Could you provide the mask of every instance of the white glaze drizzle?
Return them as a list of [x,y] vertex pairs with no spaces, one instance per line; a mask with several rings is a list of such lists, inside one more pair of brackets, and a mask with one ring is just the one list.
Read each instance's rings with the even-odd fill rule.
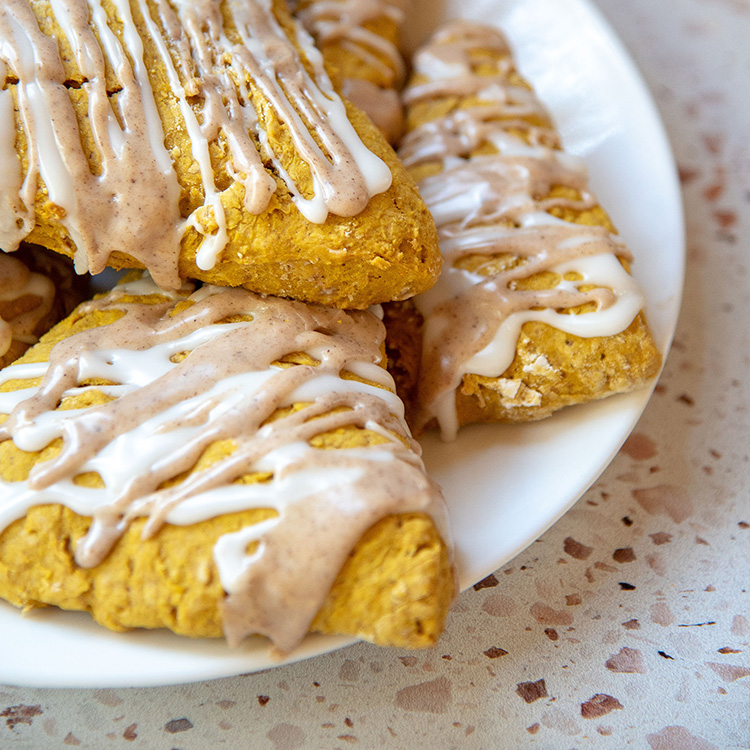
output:
[[397,0],[312,0],[297,10],[297,15],[322,49],[328,44],[338,44],[358,58],[381,79],[388,83],[384,87],[362,78],[344,77],[341,83],[343,95],[368,114],[390,141],[394,142],[400,136],[402,128],[402,106],[396,90],[403,85],[405,70],[403,58],[397,46],[366,27],[368,23],[386,17],[399,27],[405,21],[404,3]]
[[[559,150],[558,140],[545,110],[530,90],[506,80],[513,69],[507,42],[494,28],[457,22],[440,30],[427,46],[414,55],[414,70],[418,77],[405,91],[404,100],[411,106],[443,97],[475,95],[479,102],[417,127],[404,138],[399,154],[407,166],[439,165],[440,172],[420,181],[420,192],[435,220],[445,264],[437,285],[413,301],[424,319],[422,365],[419,385],[417,426],[422,427],[436,418],[444,439],[453,439],[457,433],[456,392],[464,376],[470,373],[499,379],[513,361],[522,324],[535,320],[580,337],[610,336],[625,330],[645,304],[642,292],[618,259],[631,257],[621,241],[602,227],[572,224],[548,213],[553,207],[583,209],[596,207],[596,200],[587,188],[587,171],[582,161]],[[462,259],[478,255],[515,257],[521,261],[502,272],[487,276],[481,266],[472,272],[460,266]],[[515,286],[524,279],[543,271],[559,275],[554,289],[527,292]],[[474,72],[475,55],[489,54],[497,75],[480,75]],[[544,197],[555,185],[576,189],[580,199]],[[594,301],[597,310],[576,315],[564,311]]]
[[[24,515],[32,505],[56,502],[94,520],[88,534],[77,543],[76,560],[84,566],[97,565],[135,517],[147,516],[145,535],[154,534],[163,523],[188,524],[248,508],[275,508],[279,516],[220,540],[213,553],[228,597],[224,606],[224,628],[233,644],[252,632],[267,634],[279,649],[290,650],[307,630],[351,548],[370,526],[389,513],[429,512],[447,540],[444,505],[438,488],[426,478],[417,445],[411,438],[389,375],[380,365],[383,324],[369,312],[349,313],[209,286],[168,296],[146,279],[119,286],[107,296],[78,310],[83,312],[122,310],[126,316],[108,325],[79,333],[55,345],[48,363],[13,365],[0,373],[0,386],[11,380],[42,377],[42,385],[0,394],[0,410],[11,415],[0,428],[0,439],[12,439],[21,450],[39,450],[58,437],[64,442],[60,455],[35,466],[26,482],[0,481],[0,529]],[[313,436],[348,425],[373,430],[387,439],[384,444],[360,448],[320,450],[307,443]],[[193,466],[207,446],[224,439],[234,440],[235,450],[227,458],[164,490],[162,484]],[[116,400],[88,409],[54,409],[63,400],[91,388],[106,392]],[[308,352],[320,365],[283,367],[271,363],[292,352]],[[105,484],[102,489],[76,485],[73,478],[84,472],[97,472]],[[236,478],[258,471],[272,473],[271,481],[254,485],[232,484]],[[272,421],[266,421],[280,407],[306,403],[307,407]],[[134,294],[160,295],[147,305],[129,302]],[[343,371],[362,374],[376,384],[340,378]],[[116,385],[86,386],[89,378],[102,378]],[[249,541],[261,542],[252,556],[245,551]],[[175,312],[176,302],[185,299],[194,304]],[[188,352],[186,359],[175,363],[174,355]],[[253,319],[221,322],[240,315]]]
[[[245,209],[256,214],[265,210],[278,185],[263,164],[255,139],[265,144],[263,156],[274,162],[300,210],[310,221],[323,222],[330,212],[344,217],[359,214],[372,196],[389,188],[392,177],[387,165],[361,143],[307,33],[297,25],[293,42],[275,17],[272,0],[201,0],[197,2],[156,0],[154,13],[146,0],[113,0],[118,36],[100,0],[48,0],[50,10],[72,52],[88,102],[88,123],[102,169],[93,175],[82,142],[58,42],[41,31],[28,0],[9,0],[0,7],[0,68],[5,84],[0,93],[0,162],[10,178],[0,191],[0,207],[8,210],[0,226],[0,246],[11,251],[34,227],[33,207],[39,176],[43,181],[51,202],[63,210],[60,220],[76,246],[76,270],[96,273],[106,265],[113,250],[123,251],[145,265],[163,288],[179,288],[177,263],[182,235],[191,227],[203,235],[196,262],[203,270],[212,268],[229,240],[228,223],[211,160],[210,146],[223,134],[229,151],[228,176],[243,185]],[[181,191],[172,161],[164,145],[164,133],[144,58],[145,38],[153,44],[186,127],[204,198],[185,220],[180,214]],[[282,167],[266,140],[252,100],[259,89],[288,129],[298,156],[308,165],[312,181],[312,196],[306,197]],[[28,168],[24,177],[15,150],[17,124],[26,140]],[[234,44],[226,37],[222,8],[226,11],[242,43]],[[121,87],[115,98],[106,89],[107,63]],[[294,43],[298,43],[313,72],[309,74]],[[16,92],[16,115],[12,110],[11,84]]]

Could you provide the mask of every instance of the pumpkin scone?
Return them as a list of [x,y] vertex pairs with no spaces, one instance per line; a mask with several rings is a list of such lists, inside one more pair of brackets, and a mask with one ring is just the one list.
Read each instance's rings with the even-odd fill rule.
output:
[[101,271],[105,266],[147,268],[160,287],[175,290],[186,277],[345,308],[361,308],[390,299],[404,299],[431,286],[441,266],[435,228],[414,184],[377,128],[362,112],[338,95],[309,34],[292,18],[283,0],[64,0],[7,0],[0,5],[0,158],[6,170],[0,192],[0,248],[10,252],[24,239],[73,257],[79,273]]
[[68,314],[84,297],[85,284],[75,277],[72,266],[66,259],[38,247],[26,246],[13,255],[0,252],[0,367],[4,367],[20,356],[56,323]]
[[339,91],[369,116],[393,145],[397,143],[403,131],[403,109],[399,93],[405,82],[405,64],[399,49],[400,34],[405,18],[405,10],[408,0],[300,0],[295,3],[295,14],[313,36],[320,50],[332,80]]
[[435,644],[454,593],[454,575],[444,500],[438,487],[428,477],[403,418],[403,407],[381,362],[385,332],[382,322],[370,311],[348,312],[208,285],[163,293],[147,275],[136,272],[111,292],[80,306],[0,376],[0,456],[0,596],[25,609],[48,605],[90,612],[97,621],[112,629],[165,627],[193,638],[224,636],[234,645],[253,633],[267,636],[280,653],[292,650],[308,631],[353,635],[383,645],[418,648]]
[[506,39],[495,28],[461,22],[445,25],[414,57],[413,77],[404,93],[408,129],[398,153],[417,181],[436,222],[445,267],[434,288],[411,301],[388,307],[389,351],[401,395],[414,406],[414,428],[419,431],[439,424],[444,437],[451,439],[461,425],[473,422],[517,422],[543,418],[560,408],[641,387],[657,374],[662,360],[643,316],[644,298],[628,267],[632,257],[588,186],[587,169],[580,159],[564,152],[550,117],[526,81],[516,71]]

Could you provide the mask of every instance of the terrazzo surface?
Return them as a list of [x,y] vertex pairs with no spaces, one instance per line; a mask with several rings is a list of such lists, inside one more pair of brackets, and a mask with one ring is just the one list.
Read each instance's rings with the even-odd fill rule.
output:
[[425,653],[386,651],[360,644],[304,662],[252,675],[173,687],[105,690],[61,690],[0,687],[0,748],[120,747],[195,750],[206,748],[480,748],[722,750],[750,747],[750,614],[747,589],[750,554],[750,375],[750,280],[750,0],[597,0],[640,66],[665,121],[680,171],[688,225],[688,266],[683,309],[674,344],[658,387],[638,426],[610,467],[569,513],[522,554],[457,599],[439,647]]

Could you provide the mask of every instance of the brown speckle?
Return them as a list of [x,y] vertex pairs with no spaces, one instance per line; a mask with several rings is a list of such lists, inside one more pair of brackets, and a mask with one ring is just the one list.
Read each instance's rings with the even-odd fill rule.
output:
[[743,529],[747,529],[750,528],[750,523],[744,522],[745,521],[740,521],[739,523],[738,521],[738,526]]
[[737,213],[730,210],[718,210],[713,213],[713,216],[721,229],[729,229],[735,226],[738,219]]
[[735,615],[731,627],[731,634],[739,636],[746,636],[750,631],[750,625],[747,618],[742,615]]
[[686,185],[695,180],[699,176],[700,172],[696,169],[685,167],[679,167],[678,172],[680,181],[682,185]]
[[260,706],[264,706],[270,701],[270,697],[266,695],[258,695],[257,698],[258,702]]
[[565,553],[578,560],[584,560],[588,558],[593,551],[593,548],[585,545],[577,541],[571,537],[564,538],[563,547]]
[[657,553],[653,553],[646,556],[646,561],[648,565],[657,575],[664,576],[666,573],[666,566],[661,556]]
[[724,682],[732,682],[750,675],[750,668],[736,665],[730,665],[712,662],[706,662],[706,665],[714,671]]
[[506,617],[512,615],[518,607],[512,598],[499,593],[487,595],[481,609],[488,614],[495,617]]
[[646,735],[646,739],[652,750],[719,750],[716,746],[699,737],[691,734],[688,730],[681,726],[669,726],[656,733]]
[[581,716],[586,719],[591,719],[603,716],[614,710],[620,710],[624,708],[620,701],[612,696],[605,694],[596,694],[587,701],[581,704]]
[[633,489],[632,495],[649,515],[667,515],[676,523],[681,523],[693,514],[692,503],[687,492],[684,488],[671,485],[661,485],[650,488]]
[[452,702],[451,683],[446,677],[440,677],[434,680],[404,688],[397,693],[395,699],[396,706],[408,711],[432,713],[445,713]]
[[136,732],[137,724],[133,723],[126,728],[123,733],[123,738],[128,741],[134,741],[138,736]]
[[621,563],[627,563],[632,562],[636,560],[636,555],[631,547],[624,548],[619,548],[615,550],[613,554],[613,558],[616,562]]
[[718,649],[718,653],[725,654],[732,654],[741,653],[741,651],[730,647],[723,647]]
[[523,682],[518,684],[516,692],[528,704],[532,703],[539,699],[547,697],[548,695],[544,679],[536,681]]
[[576,606],[582,604],[582,597],[578,594],[574,594],[570,595],[565,596],[567,606]]
[[527,728],[527,732],[528,732],[533,735],[537,734],[540,728],[540,724],[539,723],[535,723],[528,727]]
[[305,733],[300,727],[286,723],[282,723],[277,725],[266,734],[267,738],[271,740],[275,750],[296,750],[305,747],[306,737]]
[[353,728],[354,726],[354,724],[352,720],[348,717],[346,717],[344,721],[345,725],[349,728]]
[[70,746],[81,746],[81,741],[70,732],[69,732],[63,740],[63,744]]
[[653,440],[641,433],[632,433],[623,446],[622,445],[621,451],[630,457],[635,460],[646,460],[654,458],[658,453],[656,445]]
[[485,578],[474,585],[473,587],[475,591],[478,591],[485,588],[490,588],[495,587],[499,584],[498,580],[494,574],[491,574]]
[[694,399],[687,394],[682,393],[675,399],[689,406],[694,406]]
[[649,535],[653,543],[658,546],[669,543],[672,539],[672,535],[668,533],[664,532],[658,532]]
[[14,729],[17,725],[22,724],[30,726],[33,722],[33,718],[42,714],[43,712],[40,704],[34,705],[28,705],[20,704],[15,706],[11,706],[6,708],[0,712],[0,717],[5,718],[6,724],[10,729]]
[[623,524],[629,527],[633,525],[633,521],[630,517],[626,516],[621,519]]
[[360,663],[353,660],[346,659],[340,668],[338,676],[343,682],[355,682],[359,679],[361,668]]
[[109,707],[116,707],[123,703],[123,699],[110,689],[101,689],[93,691],[92,696],[97,702]]
[[341,735],[337,736],[337,739],[347,742],[352,743],[358,743],[358,739],[353,735],[347,734],[345,735]]
[[487,658],[494,659],[501,657],[508,654],[507,650],[494,646],[482,652]]
[[702,138],[707,151],[712,155],[716,156],[720,154],[723,148],[724,142],[724,136],[720,134],[704,134]]
[[560,638],[556,630],[552,628],[546,628],[544,631],[545,635],[552,641],[556,641]]
[[656,624],[660,625],[664,627],[671,625],[674,621],[674,616],[669,607],[665,602],[658,602],[650,606],[651,621]]
[[183,718],[171,720],[164,727],[165,731],[172,734],[187,731],[193,728],[192,722],[188,719],[183,717]]
[[705,546],[710,546],[709,542],[707,541],[703,538],[697,535],[696,535],[695,539],[695,543],[698,544],[707,545]]
[[232,700],[226,699],[216,701],[216,705],[223,710],[227,710],[235,706],[236,702]]
[[647,670],[644,664],[642,654],[639,650],[623,647],[618,653],[613,655],[606,661],[605,665],[607,669],[613,672],[624,673],[636,673],[645,674]]
[[541,602],[537,602],[531,606],[530,611],[531,615],[542,625],[549,625],[570,626],[573,622],[573,618],[571,614],[564,610],[556,610]]
[[411,667],[415,666],[418,662],[417,657],[411,656],[403,656],[398,658],[405,667]]
[[707,202],[715,203],[724,193],[726,188],[726,171],[721,167],[715,170],[717,179],[703,190],[703,196]]

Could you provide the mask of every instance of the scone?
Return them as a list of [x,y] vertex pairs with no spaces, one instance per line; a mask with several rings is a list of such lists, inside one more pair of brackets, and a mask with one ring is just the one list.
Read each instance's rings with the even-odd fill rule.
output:
[[39,337],[71,311],[83,298],[86,285],[75,277],[72,266],[68,260],[33,246],[25,246],[12,255],[0,252],[0,368],[12,362],[38,341]]
[[405,64],[399,49],[400,31],[405,19],[404,0],[300,0],[295,3],[295,13],[315,39],[334,84],[340,92],[369,116],[393,145],[397,143],[403,131],[403,109],[399,94],[405,79]]
[[0,147],[7,169],[0,195],[0,248],[10,251],[24,238],[75,258],[77,271],[97,273],[106,266],[147,268],[161,288],[176,289],[186,277],[346,308],[362,308],[387,299],[404,299],[431,286],[441,265],[434,226],[414,184],[376,127],[355,106],[339,99],[310,36],[291,17],[283,0],[207,0],[203,3],[138,0],[108,4],[43,0],[6,0],[0,7]]
[[587,171],[581,160],[562,151],[551,119],[525,80],[517,73],[505,39],[496,29],[459,21],[443,28],[414,57],[414,74],[404,94],[407,110],[407,132],[398,153],[419,183],[420,191],[436,221],[445,266],[438,282],[428,293],[387,309],[390,351],[402,395],[414,406],[414,425],[417,431],[439,424],[444,437],[451,439],[461,424],[486,421],[516,422],[545,418],[557,409],[640,387],[659,372],[661,358],[643,316],[644,297],[628,269],[631,256],[587,185]]
[[0,412],[7,414],[0,428],[0,596],[25,609],[45,605],[90,612],[97,621],[113,629],[165,627],[194,638],[225,635],[235,645],[251,634],[267,635],[281,653],[292,649],[308,631],[354,635],[384,645],[419,647],[435,644],[455,589],[445,505],[439,488],[425,476],[417,444],[411,439],[390,377],[382,365],[383,323],[370,311],[348,312],[210,286],[164,293],[147,277],[131,279],[76,310],[0,376]]

